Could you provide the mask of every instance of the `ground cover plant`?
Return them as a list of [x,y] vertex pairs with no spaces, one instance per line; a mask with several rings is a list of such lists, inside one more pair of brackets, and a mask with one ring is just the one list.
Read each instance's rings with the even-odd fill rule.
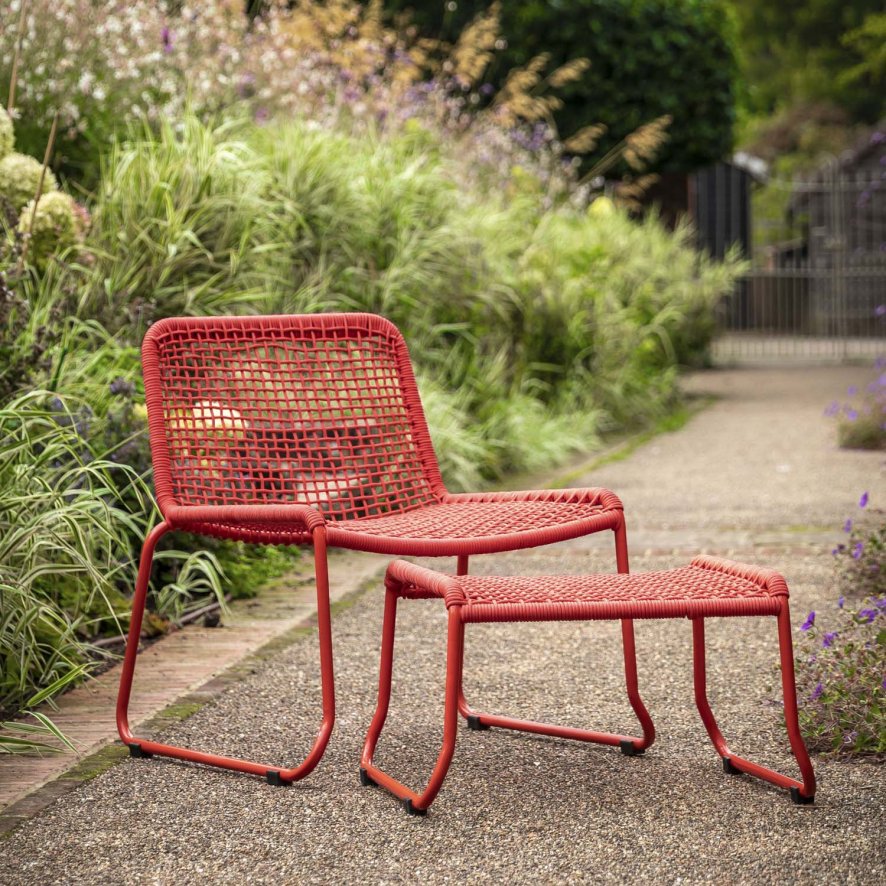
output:
[[[800,626],[801,635],[796,654],[796,666],[801,728],[810,749],[842,755],[883,756],[886,752],[886,729],[884,716],[886,637],[886,514],[865,490],[860,496],[856,510],[842,524],[843,539],[831,549],[840,596],[831,611],[811,611]],[[846,448],[878,449],[884,446],[886,395],[886,360],[880,358],[874,363],[875,378],[866,385],[851,385],[844,401],[834,400],[824,410],[825,416],[836,420],[839,446]]]
[[[841,447],[853,449],[886,449],[886,358],[879,358],[874,365],[873,378],[863,385],[853,385],[847,390],[845,402],[832,401],[825,410],[826,415],[836,420],[837,426],[838,443]],[[880,317],[886,317],[886,306],[882,306],[877,310]]]
[[801,635],[796,653],[797,685],[801,728],[810,749],[842,755],[870,755],[881,757],[886,753],[886,678],[883,668],[886,652],[886,513],[872,505],[868,492],[863,492],[854,515],[847,518],[842,528],[847,538],[832,549],[841,594],[831,611],[811,611],[800,626]]
[[[23,51],[15,119],[0,117],[0,145],[39,160],[50,119],[59,110],[58,175],[44,194],[62,196],[71,214],[32,228],[19,198],[6,203],[0,236],[0,417],[5,428],[0,459],[10,481],[0,489],[0,519],[23,547],[5,566],[2,608],[0,711],[11,714],[79,679],[98,659],[89,644],[121,633],[144,529],[154,517],[138,347],[150,322],[167,315],[367,310],[385,314],[401,327],[411,347],[441,466],[452,488],[475,487],[511,472],[545,468],[590,445],[602,431],[654,422],[676,404],[676,366],[699,360],[712,333],[712,309],[741,268],[732,257],[720,265],[696,253],[689,229],[667,232],[653,217],[640,224],[610,200],[596,202],[549,120],[553,89],[582,74],[580,62],[548,71],[542,58],[517,71],[477,114],[471,111],[496,40],[494,16],[486,15],[449,51],[382,25],[378,3],[364,9],[352,2],[277,4],[251,23],[235,3],[95,5],[96,30],[117,40],[117,53],[77,30],[82,1],[35,2],[22,20],[20,2],[9,4],[0,41],[0,87],[20,19]],[[285,571],[294,553],[172,536],[152,578],[152,625],[160,631],[208,597],[253,592],[263,577]],[[620,147],[640,162],[661,145],[662,125],[654,122]],[[594,132],[586,131],[572,147],[593,150]],[[57,557],[50,542],[57,534],[64,542]],[[181,82],[194,85],[185,103]],[[28,744],[20,733],[8,748]]]

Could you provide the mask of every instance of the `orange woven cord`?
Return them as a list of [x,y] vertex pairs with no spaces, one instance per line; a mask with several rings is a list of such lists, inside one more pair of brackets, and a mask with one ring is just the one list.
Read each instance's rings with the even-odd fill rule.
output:
[[[711,558],[710,563],[734,570],[730,572],[710,566],[694,565],[666,571],[626,574],[456,577],[465,602],[461,604],[456,595],[446,596],[447,606],[462,605],[461,618],[466,622],[546,621],[757,615],[775,615],[780,611],[782,597],[787,595],[787,587],[770,590],[764,581],[753,581],[741,577],[742,571],[753,568]],[[428,596],[420,590],[433,591],[433,586],[404,575],[404,581],[418,582],[419,588],[404,587],[401,596]]]
[[748,580],[768,589],[773,594],[789,596],[788,588],[785,579],[776,571],[768,568],[749,565],[722,558],[705,555],[698,555],[691,561],[691,565]]
[[310,504],[328,517],[355,518],[419,507],[437,501],[444,491],[420,405],[406,347],[397,329],[385,319],[369,315],[320,314],[303,316],[180,318],[161,320],[150,329],[142,350],[157,496],[163,514],[171,506]]
[[[564,501],[537,498],[526,492],[528,500],[452,501],[456,496],[447,496],[443,503],[384,517],[337,521],[329,525],[329,542],[339,546],[395,555],[430,556],[491,553],[537,546],[615,528],[622,518],[621,507],[608,509],[598,503],[600,490],[563,490]],[[577,492],[588,492],[585,502],[568,500]]]
[[462,605],[467,602],[461,586],[461,578],[448,575],[402,560],[394,560],[388,565],[385,581],[386,587],[401,596],[419,599],[437,597],[444,599],[447,606]]

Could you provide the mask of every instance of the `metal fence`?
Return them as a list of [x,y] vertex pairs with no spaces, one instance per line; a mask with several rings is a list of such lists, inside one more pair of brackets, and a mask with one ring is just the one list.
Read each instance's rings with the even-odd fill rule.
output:
[[[806,179],[772,181],[763,195],[765,205],[758,199],[750,237],[751,271],[739,282],[734,293],[720,305],[720,333],[713,348],[715,361],[798,358],[819,361],[886,356],[886,164],[875,154],[866,168],[848,169],[837,160]],[[734,216],[736,209],[722,202],[717,212]]]

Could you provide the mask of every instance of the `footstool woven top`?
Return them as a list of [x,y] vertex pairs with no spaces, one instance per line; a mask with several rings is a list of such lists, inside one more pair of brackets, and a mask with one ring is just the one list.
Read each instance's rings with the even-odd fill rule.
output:
[[742,564],[720,558],[698,556],[687,566],[670,570],[627,574],[549,575],[533,576],[450,576],[401,561],[392,564],[390,575],[402,582],[399,595],[412,598],[442,597],[448,607],[460,606],[462,620],[469,622],[692,617],[752,615],[777,615],[789,593],[783,576],[773,570]]

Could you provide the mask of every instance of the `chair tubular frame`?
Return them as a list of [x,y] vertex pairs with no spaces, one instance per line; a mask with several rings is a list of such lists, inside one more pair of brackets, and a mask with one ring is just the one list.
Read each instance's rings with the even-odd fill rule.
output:
[[[638,756],[654,742],[654,727],[637,691],[633,619],[621,619],[625,654],[625,667],[630,701],[644,730],[642,738],[570,728],[475,712],[467,704],[462,691],[465,624],[471,622],[516,620],[507,618],[485,619],[481,616],[468,616],[458,584],[450,577],[401,561],[396,561],[388,568],[382,639],[378,703],[362,749],[360,776],[363,785],[380,785],[400,800],[411,815],[425,815],[440,791],[454,754],[459,714],[467,719],[470,729],[498,727],[620,747],[625,756]],[[448,609],[447,649],[443,740],[432,773],[423,790],[416,792],[374,764],[373,760],[389,709],[391,693],[397,602],[406,587],[411,587],[409,597],[442,597]],[[713,716],[706,694],[704,615],[692,615],[694,688],[695,703],[710,738],[728,774],[747,774],[789,791],[795,804],[811,804],[814,800],[816,784],[813,768],[799,729],[790,619],[785,585],[785,596],[778,596],[769,612],[741,611],[731,606],[711,615],[774,615],[777,619],[785,716],[790,745],[803,780],[791,778],[732,753]],[[645,618],[676,617],[652,608]],[[429,593],[415,593],[415,586],[433,590]],[[585,614],[584,618],[609,618],[613,616]],[[554,618],[537,617],[534,621],[550,621]],[[459,560],[460,570],[467,565]],[[697,558],[696,563],[710,558]]]
[[130,749],[130,755],[137,758],[149,758],[156,755],[265,777],[270,784],[279,785],[290,784],[307,776],[318,764],[324,753],[333,729],[335,720],[335,693],[325,529],[322,517],[310,508],[303,508],[303,522],[312,524],[311,535],[313,543],[317,597],[317,617],[319,640],[322,707],[322,718],[317,736],[309,753],[301,763],[291,768],[265,764],[195,750],[137,737],[132,733],[129,723],[129,707],[153,555],[158,541],[175,525],[166,520],[155,526],[146,539],[142,551],[116,707],[117,728],[121,739]]
[[[118,733],[134,757],[163,756],[263,776],[272,784],[288,784],[309,774],[323,755],[335,722],[335,701],[329,598],[327,546],[401,556],[456,557],[466,571],[469,556],[534,547],[607,530],[614,531],[618,569],[627,572],[627,550],[622,503],[611,491],[597,488],[514,492],[449,493],[442,480],[405,341],[394,325],[375,314],[327,314],[295,316],[165,318],[151,326],[141,348],[156,496],[162,520],[147,536],[142,551],[117,702]],[[157,543],[171,529],[252,543],[312,545],[316,579],[322,699],[321,725],[311,751],[299,766],[282,767],[216,755],[137,737],[129,726],[129,707],[152,561]],[[398,428],[394,446],[409,465],[412,486],[397,500],[397,479],[383,472],[392,437],[374,439],[379,460],[368,486],[396,486],[393,504],[377,499],[367,508],[346,491],[343,505],[317,491],[325,483],[322,467],[331,451],[306,452],[298,437],[324,436],[328,447],[352,445],[336,420],[366,436]],[[654,730],[637,692],[632,623],[623,624],[629,695],[644,727],[643,738],[630,739],[638,752],[653,742]],[[449,513],[450,534],[406,529],[395,520],[369,531],[366,524],[390,516],[407,521],[426,512],[425,506]],[[317,501],[303,500],[292,474],[305,473]],[[481,724],[496,717],[472,712],[458,686],[461,714]],[[553,505],[569,511],[570,516],[536,520],[537,513]],[[227,469],[225,481],[204,472],[200,459]],[[378,397],[355,389],[358,374],[366,385],[379,384]],[[314,360],[320,368],[316,391],[307,385]],[[461,521],[466,509],[484,517],[469,526]],[[373,456],[352,449],[361,471]],[[266,478],[251,489],[241,484],[243,475]],[[264,446],[263,465],[248,449]],[[515,507],[527,508],[521,520],[509,516]],[[344,395],[333,391],[333,382],[345,385]],[[391,403],[391,420],[379,407]],[[330,354],[315,356],[328,343]],[[291,447],[284,460],[280,446]],[[372,351],[380,366],[368,362]]]

